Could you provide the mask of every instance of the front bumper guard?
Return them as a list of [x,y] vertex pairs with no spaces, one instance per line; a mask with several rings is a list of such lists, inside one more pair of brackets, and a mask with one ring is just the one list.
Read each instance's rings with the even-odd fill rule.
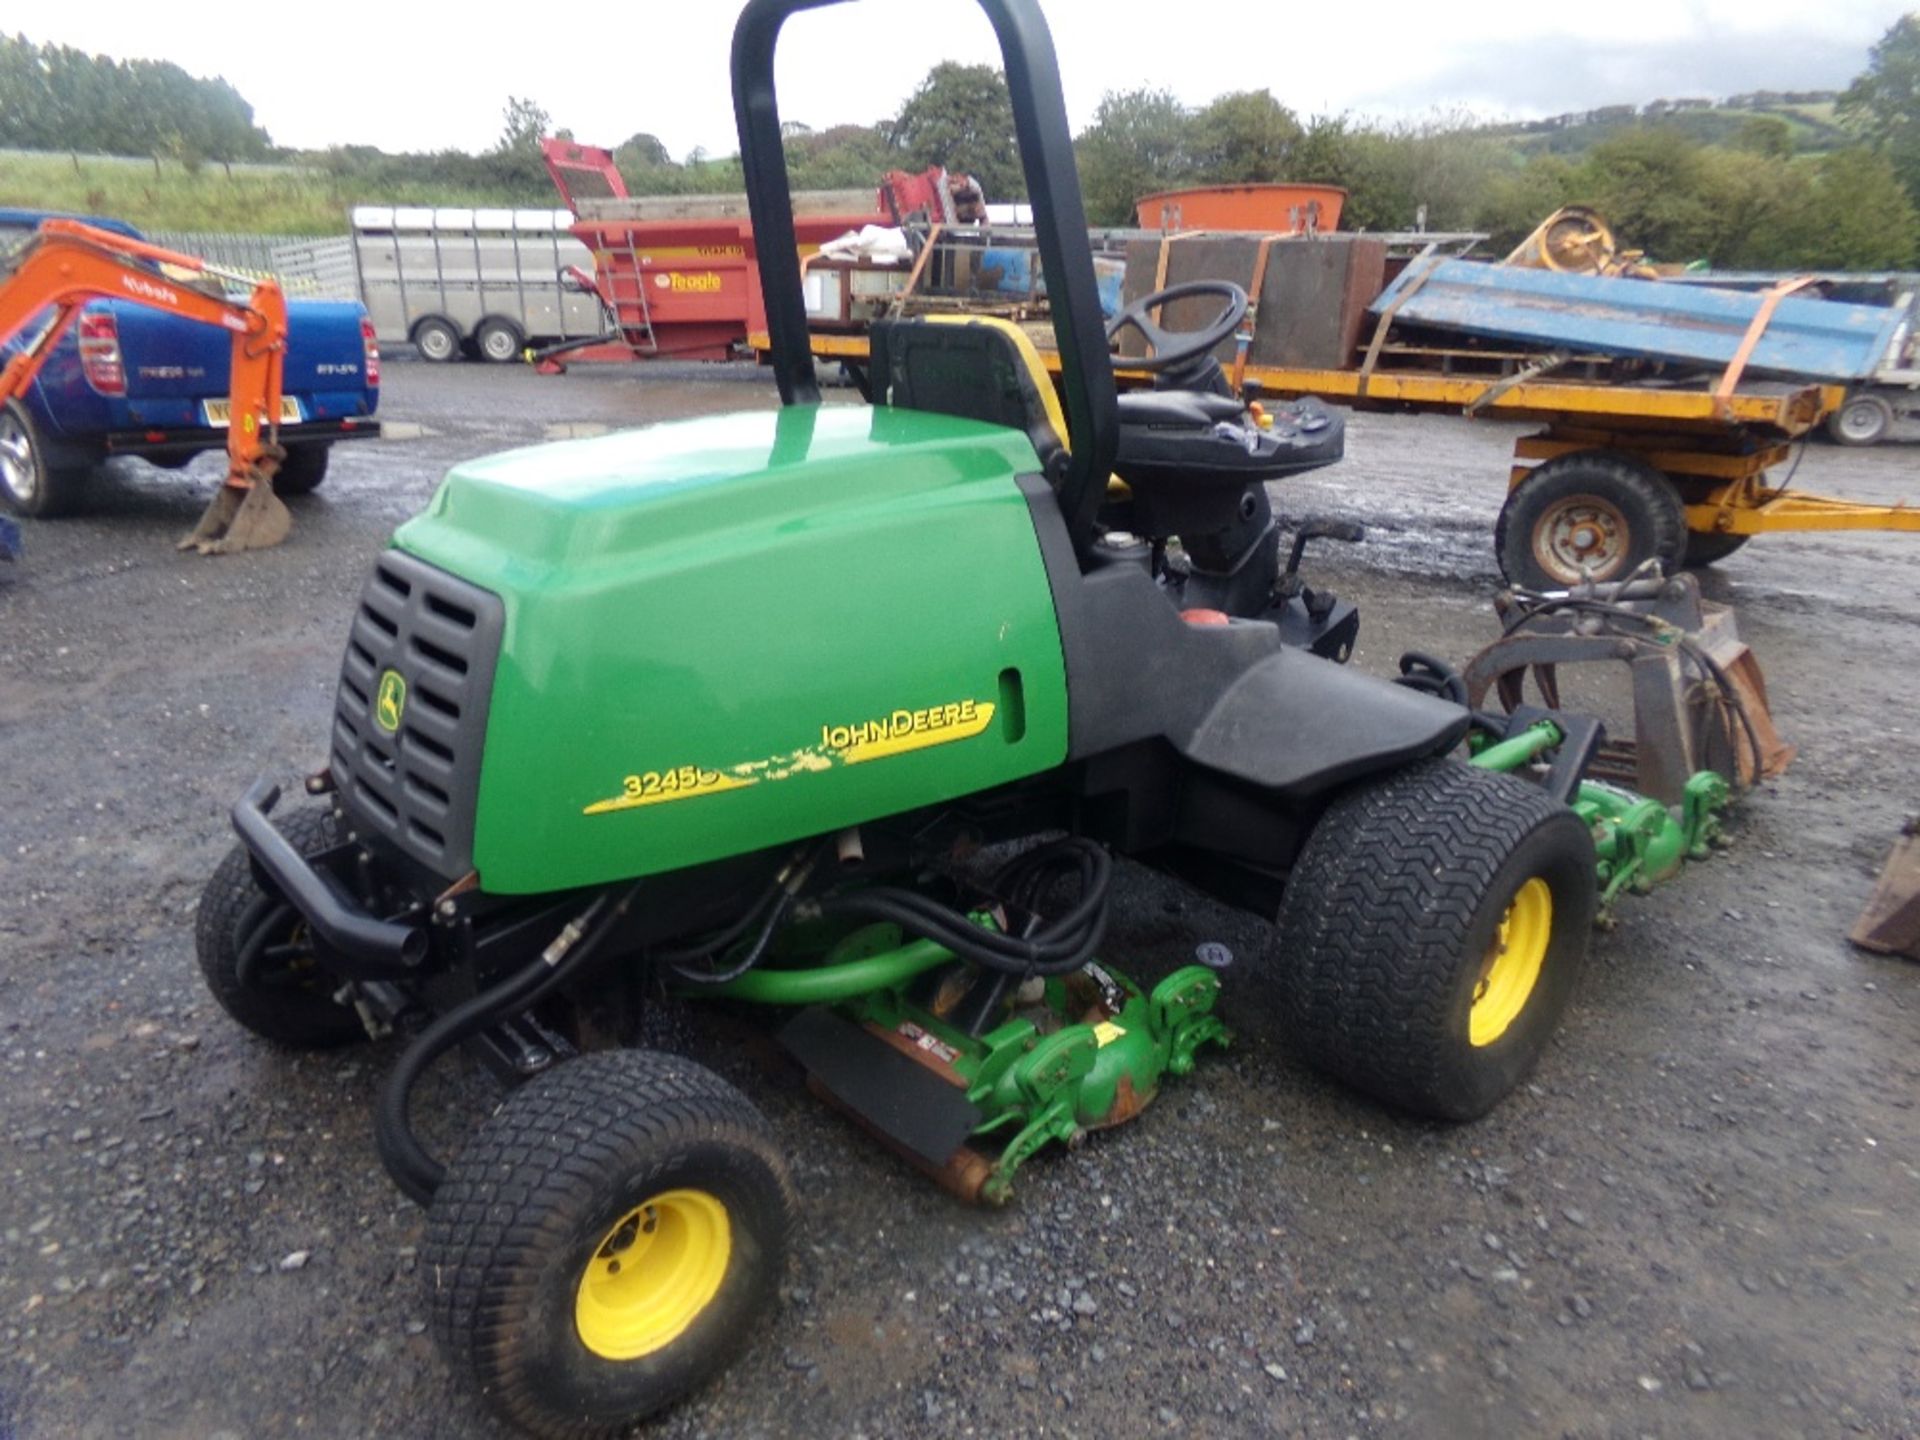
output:
[[426,928],[374,917],[330,875],[314,866],[272,824],[268,816],[280,797],[280,787],[265,777],[257,780],[231,808],[231,821],[260,878],[283,896],[308,923],[319,940],[343,962],[337,968],[355,978],[388,978],[414,970],[427,959],[430,942]]

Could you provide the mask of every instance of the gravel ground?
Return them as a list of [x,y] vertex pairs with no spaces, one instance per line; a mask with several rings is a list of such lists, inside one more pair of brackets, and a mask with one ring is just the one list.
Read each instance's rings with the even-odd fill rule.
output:
[[[1222,1005],[1238,1039],[1126,1129],[1032,1164],[1005,1212],[965,1210],[811,1102],[795,1076],[713,1018],[686,1042],[762,1105],[789,1145],[805,1216],[782,1307],[731,1373],[651,1427],[659,1435],[1763,1436],[1920,1434],[1920,968],[1856,954],[1842,941],[1915,794],[1911,677],[1920,665],[1910,537],[1763,538],[1720,567],[1710,590],[1737,603],[1800,761],[1738,813],[1734,848],[1649,898],[1625,900],[1535,1081],[1484,1122],[1452,1129],[1392,1117],[1307,1073],[1278,1038],[1260,965],[1265,927],[1126,870],[1110,955],[1152,978],[1216,939],[1236,952]],[[494,1436],[503,1433],[449,1377],[424,1331],[419,1212],[390,1187],[373,1156],[367,1112],[392,1048],[300,1059],[269,1051],[223,1017],[201,990],[190,951],[198,889],[228,844],[224,807],[261,770],[296,776],[319,756],[345,622],[368,560],[456,459],[594,426],[772,404],[771,385],[749,369],[578,370],[570,376],[392,363],[384,414],[406,438],[344,448],[283,549],[211,562],[174,554],[218,474],[203,460],[182,478],[129,463],[102,478],[87,517],[29,528],[27,558],[0,581],[0,1437]],[[1491,537],[1511,435],[1501,426],[1436,417],[1359,416],[1345,465],[1282,488],[1282,508],[1367,520],[1365,546],[1329,546],[1314,575],[1362,601],[1360,666],[1383,673],[1412,644],[1461,659],[1490,635]],[[1811,488],[1888,498],[1910,493],[1914,452],[1813,446],[1797,479]],[[493,1092],[455,1062],[422,1104],[443,1146],[483,1115]]]

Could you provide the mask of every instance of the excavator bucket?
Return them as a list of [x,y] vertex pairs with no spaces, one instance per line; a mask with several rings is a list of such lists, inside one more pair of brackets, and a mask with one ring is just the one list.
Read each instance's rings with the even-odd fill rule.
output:
[[179,550],[194,550],[203,555],[224,554],[275,547],[283,542],[291,531],[291,514],[268,483],[255,483],[242,488],[229,483],[222,485],[193,531],[178,543]]
[[1920,959],[1920,833],[1920,817],[1908,820],[1883,869],[1872,896],[1848,937],[1853,944],[1873,952]]
[[192,532],[178,543],[179,550],[194,550],[203,555],[224,554],[270,548],[281,544],[291,531],[291,514],[275,492],[271,481],[285,452],[276,445],[268,444],[253,465],[235,470],[220,488]]

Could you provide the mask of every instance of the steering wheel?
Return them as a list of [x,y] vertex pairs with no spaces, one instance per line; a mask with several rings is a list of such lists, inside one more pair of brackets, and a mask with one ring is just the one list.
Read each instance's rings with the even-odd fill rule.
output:
[[[1208,279],[1192,281],[1153,292],[1125,306],[1107,326],[1107,338],[1110,344],[1129,326],[1138,331],[1154,351],[1149,357],[1115,357],[1115,364],[1155,373],[1198,360],[1235,332],[1249,309],[1248,293],[1232,282]],[[1216,296],[1225,301],[1219,314],[1200,330],[1175,332],[1165,330],[1149,316],[1170,302],[1201,296]]]

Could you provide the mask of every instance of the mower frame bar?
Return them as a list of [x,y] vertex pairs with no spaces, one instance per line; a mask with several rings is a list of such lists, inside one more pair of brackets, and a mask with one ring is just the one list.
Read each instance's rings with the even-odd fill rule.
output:
[[[999,39],[1058,351],[1070,454],[1064,475],[1055,478],[1058,500],[1083,569],[1091,548],[1095,515],[1104,493],[1119,439],[1116,390],[1093,266],[1091,246],[1053,42],[1036,0],[979,0]],[[820,397],[812,359],[773,70],[780,29],[790,15],[846,0],[749,0],[736,25],[730,60],[736,119],[768,328],[771,361],[783,404],[818,404]]]

